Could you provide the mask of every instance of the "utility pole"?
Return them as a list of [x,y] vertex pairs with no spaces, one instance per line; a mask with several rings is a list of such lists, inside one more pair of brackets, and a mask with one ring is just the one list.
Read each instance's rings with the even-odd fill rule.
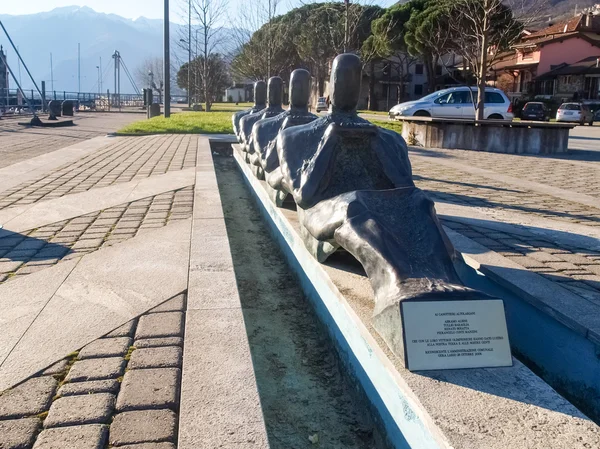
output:
[[164,118],[170,118],[170,44],[169,29],[170,25],[169,20],[169,0],[164,0],[164,62],[163,60],[164,66],[163,70],[164,74]]
[[191,39],[192,35],[191,24],[191,0],[188,0],[189,24],[188,29],[189,33],[188,40],[188,107],[191,107],[191,72],[192,50],[192,46],[191,48],[192,43]]
[[50,53],[50,57],[51,73],[51,89],[54,93],[54,86],[53,69],[53,64],[52,53]]
[[80,43],[78,43],[78,94],[82,93],[81,92],[81,81],[80,62]]
[[103,91],[103,82],[102,63],[102,59],[100,56],[100,63],[99,68],[100,66],[99,85],[100,89],[99,92],[102,93]]

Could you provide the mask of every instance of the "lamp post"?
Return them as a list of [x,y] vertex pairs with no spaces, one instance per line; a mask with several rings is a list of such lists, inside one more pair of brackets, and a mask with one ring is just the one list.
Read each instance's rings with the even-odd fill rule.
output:
[[188,0],[188,10],[189,14],[188,19],[188,107],[191,107],[191,91],[190,89],[191,85],[191,59],[192,54],[191,45],[192,45],[191,40],[192,35],[191,26],[191,0]]
[[169,119],[170,115],[170,41],[169,4],[169,0],[164,0],[164,56],[163,60],[164,66],[163,70],[164,74],[164,117]]
[[99,96],[101,93],[100,76],[100,66],[96,66],[98,74],[97,73],[97,78],[98,90]]

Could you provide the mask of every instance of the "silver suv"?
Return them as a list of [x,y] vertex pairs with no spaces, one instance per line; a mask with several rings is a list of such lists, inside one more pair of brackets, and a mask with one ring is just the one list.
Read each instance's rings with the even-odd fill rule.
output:
[[[418,100],[402,103],[395,106],[389,111],[390,118],[396,118],[410,116],[417,116],[441,118],[448,118],[475,119],[474,101],[477,102],[477,89],[464,86],[441,90],[428,95]],[[514,116],[511,102],[501,89],[487,87],[485,91],[484,119],[512,120]]]

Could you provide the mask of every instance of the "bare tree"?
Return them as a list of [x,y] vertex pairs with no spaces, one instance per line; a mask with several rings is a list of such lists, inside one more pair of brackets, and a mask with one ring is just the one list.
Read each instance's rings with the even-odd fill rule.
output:
[[[221,77],[222,73],[217,73],[214,69],[215,65],[210,62],[215,54],[222,50],[226,43],[227,36],[225,36],[220,25],[226,17],[228,4],[227,0],[187,0],[191,2],[192,16],[195,20],[199,28],[199,53],[197,56],[200,60],[202,73],[201,80],[202,84],[201,88],[204,98],[206,111],[210,111],[214,95],[210,88],[217,84],[212,78],[217,77]],[[191,41],[187,43],[191,46]]]
[[140,86],[151,88],[162,98],[162,93],[164,85],[163,59],[159,57],[150,57],[142,61],[135,69],[134,76],[136,83]]
[[283,48],[280,29],[273,19],[277,16],[277,12],[280,0],[253,0],[240,2],[233,35],[235,50],[238,57],[235,66],[236,75],[241,78],[248,78],[253,80],[264,79],[279,73],[280,66],[274,61],[277,55]]
[[453,19],[446,22],[452,43],[451,47],[454,52],[463,58],[476,79],[478,93],[475,107],[477,120],[484,120],[485,91],[487,74],[489,69],[501,54],[512,46],[516,41],[520,39],[523,28],[538,18],[540,12],[544,7],[546,0],[452,0],[448,5],[448,14]]

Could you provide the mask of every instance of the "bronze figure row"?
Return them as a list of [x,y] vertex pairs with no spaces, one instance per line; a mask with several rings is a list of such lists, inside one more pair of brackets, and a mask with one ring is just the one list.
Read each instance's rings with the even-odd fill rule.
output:
[[313,256],[322,262],[341,247],[353,255],[363,266],[375,293],[374,326],[397,355],[403,357],[402,324],[400,305],[402,301],[470,299],[490,299],[485,294],[463,286],[453,264],[457,256],[436,216],[433,202],[414,184],[406,143],[398,133],[379,127],[358,116],[357,112],[363,65],[355,54],[341,54],[334,60],[329,88],[331,107],[326,115],[318,117],[308,111],[310,76],[306,70],[298,69],[292,73],[289,87],[290,107],[286,112],[281,108],[282,80],[278,77],[270,78],[267,88],[268,101],[265,106],[264,81],[255,83],[255,106],[250,110],[236,113],[233,118],[234,128],[247,162],[259,179],[265,179],[271,199],[280,207],[289,194],[296,204],[304,243]]

